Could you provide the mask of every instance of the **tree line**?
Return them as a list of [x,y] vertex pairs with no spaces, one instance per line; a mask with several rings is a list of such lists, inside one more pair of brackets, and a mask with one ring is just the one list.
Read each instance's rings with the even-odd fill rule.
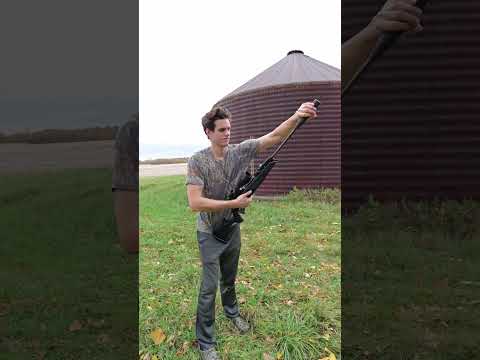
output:
[[119,126],[107,126],[105,127],[97,127],[78,129],[48,129],[33,131],[26,131],[9,134],[0,133],[0,143],[22,143],[41,144],[48,143],[71,142],[96,141],[109,140],[114,140]]

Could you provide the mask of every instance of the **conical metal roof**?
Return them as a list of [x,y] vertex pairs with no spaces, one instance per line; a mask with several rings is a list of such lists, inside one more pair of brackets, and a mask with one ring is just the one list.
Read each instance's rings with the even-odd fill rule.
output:
[[300,50],[292,50],[282,59],[261,73],[223,98],[227,98],[245,92],[269,87],[289,84],[302,83],[341,81],[341,74],[340,70],[334,67],[307,56]]

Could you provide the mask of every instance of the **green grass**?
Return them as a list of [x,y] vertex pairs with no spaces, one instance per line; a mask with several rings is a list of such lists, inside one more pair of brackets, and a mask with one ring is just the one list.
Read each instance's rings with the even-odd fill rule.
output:
[[343,342],[343,357],[350,359],[421,359],[450,360],[478,358],[478,333],[480,326],[480,294],[479,237],[480,203],[468,201],[401,202],[385,206],[372,201],[356,214],[342,219],[342,239],[343,257],[342,318],[343,334],[347,340]]
[[[112,206],[111,185],[111,171],[104,169],[94,170],[72,170],[34,175],[2,176],[0,182],[0,218],[2,223],[0,287],[0,359],[86,359],[128,359],[137,345],[136,313],[137,309],[136,295],[138,283],[137,256],[126,256],[117,245]],[[70,327],[76,320],[82,327],[70,332]]]
[[[219,295],[217,295],[216,326],[218,349],[225,359],[262,359],[315,360],[327,355],[325,347],[340,356],[340,322],[340,213],[339,192],[325,191],[295,191],[284,200],[274,202],[256,201],[248,208],[242,228],[242,251],[237,282],[237,294],[243,314],[253,322],[254,330],[240,337],[222,314]],[[140,299],[139,330],[141,359],[155,355],[159,359],[199,359],[195,346],[194,323],[201,267],[196,236],[196,215],[187,208],[186,189],[183,176],[141,179],[140,206]],[[165,333],[165,340],[156,346],[149,335],[158,328]]]

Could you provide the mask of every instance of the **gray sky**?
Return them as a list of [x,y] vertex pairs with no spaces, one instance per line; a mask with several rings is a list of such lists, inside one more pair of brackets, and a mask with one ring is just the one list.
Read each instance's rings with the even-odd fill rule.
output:
[[203,1],[173,1],[141,0],[140,7],[140,143],[161,145],[208,144],[200,124],[201,117],[217,101],[284,57],[290,49],[301,49],[307,55],[330,65],[340,68],[341,60],[341,2],[332,0],[316,1],[305,0],[287,1],[221,1],[217,0]]
[[27,0],[4,0],[0,13],[0,42],[2,46],[2,53],[0,57],[0,96],[138,96],[138,2],[134,0],[45,0],[41,1]]

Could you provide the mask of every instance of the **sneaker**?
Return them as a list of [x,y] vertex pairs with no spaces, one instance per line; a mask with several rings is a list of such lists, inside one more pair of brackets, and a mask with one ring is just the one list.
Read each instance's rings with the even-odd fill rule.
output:
[[250,329],[250,325],[247,320],[240,316],[233,318],[231,318],[231,320],[234,325],[240,332],[240,334],[243,334],[249,331]]
[[200,352],[201,360],[221,360],[221,359],[215,349],[216,348],[211,348],[204,351],[200,350],[199,350]]

